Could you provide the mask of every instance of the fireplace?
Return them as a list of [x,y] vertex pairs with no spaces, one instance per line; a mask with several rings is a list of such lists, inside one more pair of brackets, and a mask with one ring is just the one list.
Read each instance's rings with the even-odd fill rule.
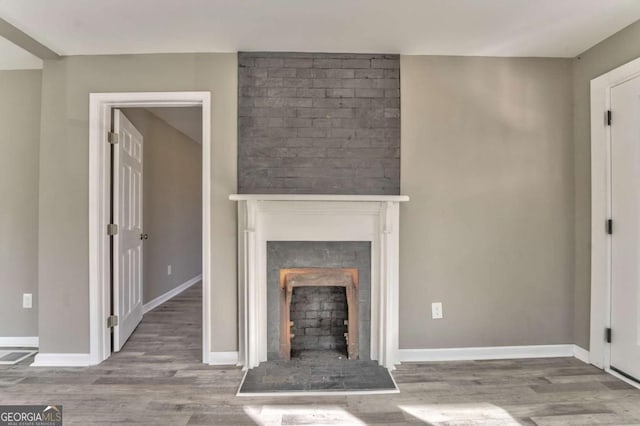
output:
[[[376,360],[382,366],[392,370],[399,361],[398,293],[399,203],[409,200],[408,196],[358,195],[235,194],[229,198],[238,202],[238,261],[239,275],[238,298],[239,324],[239,363],[245,368],[254,368],[267,359],[291,358],[291,309],[287,310],[287,283],[291,282],[291,298],[296,288],[313,287],[309,284],[318,277],[280,271],[314,268],[337,269],[357,269],[358,273],[348,280],[346,274],[332,276],[330,281],[328,275],[321,278],[357,292],[357,320],[347,319],[347,339],[357,339],[360,343],[347,345],[349,355],[362,359]],[[274,247],[289,244],[311,245],[320,244],[344,244],[348,243],[366,244],[367,266],[356,266],[334,250],[324,250],[322,256],[311,259],[271,255]],[[363,279],[365,273],[369,281],[365,293]],[[371,334],[363,337],[363,330],[367,330]],[[284,311],[285,319],[280,316]]]
[[[349,359],[358,359],[359,355],[358,322],[358,269],[307,268],[280,269],[280,358],[286,360],[290,359],[292,351],[292,339],[303,338],[308,340],[298,345],[297,350],[328,350],[346,348],[346,354]],[[292,322],[292,304],[294,290],[298,293],[313,289],[329,290],[334,288],[338,290],[332,292],[326,291],[320,292],[321,298],[311,303],[295,303],[305,309],[295,309],[295,317]],[[304,335],[299,337],[290,331],[294,326],[298,330],[304,330]],[[332,296],[339,296],[344,293],[345,303],[338,300],[334,300]],[[346,320],[342,314],[346,305]],[[305,327],[299,326],[301,321],[305,321]],[[346,324],[347,331],[343,332]]]

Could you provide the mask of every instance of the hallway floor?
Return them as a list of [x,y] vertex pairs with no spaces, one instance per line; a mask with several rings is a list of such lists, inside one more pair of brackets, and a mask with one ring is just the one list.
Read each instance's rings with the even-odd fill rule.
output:
[[393,374],[402,393],[392,395],[300,397],[235,397],[236,392],[242,378],[242,371],[236,367],[214,367],[201,364],[201,288],[197,285],[147,314],[122,351],[97,367],[75,368],[29,368],[32,358],[12,366],[0,366],[0,404],[63,404],[64,425],[109,425],[113,424],[192,425],[404,424],[459,425],[537,425],[640,424],[640,391],[591,366],[572,358],[509,360],[466,362],[409,363],[399,366]]

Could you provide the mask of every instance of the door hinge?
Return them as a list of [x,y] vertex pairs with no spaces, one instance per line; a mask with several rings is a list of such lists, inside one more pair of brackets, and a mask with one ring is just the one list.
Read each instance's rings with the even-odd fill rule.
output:
[[612,329],[610,328],[606,328],[605,331],[605,339],[607,343],[611,343],[612,341]]
[[607,126],[611,126],[612,120],[612,114],[611,110],[607,110],[606,115],[606,120]]
[[118,325],[118,316],[116,315],[110,315],[107,319],[107,328],[112,328]]
[[612,219],[608,219],[606,222],[606,231],[608,235],[612,235],[613,231],[613,221]]
[[108,224],[107,227],[107,235],[111,236],[119,234],[118,233],[118,225],[116,224]]
[[108,136],[107,139],[110,144],[118,144],[119,140],[119,135],[116,133],[112,132],[108,132]]

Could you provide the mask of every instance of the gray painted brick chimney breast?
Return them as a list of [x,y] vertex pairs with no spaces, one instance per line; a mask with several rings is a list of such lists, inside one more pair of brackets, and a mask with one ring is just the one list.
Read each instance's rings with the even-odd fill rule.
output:
[[377,194],[397,195],[400,191],[400,63],[398,55],[302,53],[273,53],[241,52],[238,57],[239,69],[239,96],[238,193]]

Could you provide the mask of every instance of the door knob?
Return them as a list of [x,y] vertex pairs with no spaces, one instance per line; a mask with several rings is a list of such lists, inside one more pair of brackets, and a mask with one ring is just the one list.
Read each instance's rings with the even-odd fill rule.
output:
[[143,240],[147,240],[148,238],[148,234],[144,233],[146,234],[140,234],[140,239]]

